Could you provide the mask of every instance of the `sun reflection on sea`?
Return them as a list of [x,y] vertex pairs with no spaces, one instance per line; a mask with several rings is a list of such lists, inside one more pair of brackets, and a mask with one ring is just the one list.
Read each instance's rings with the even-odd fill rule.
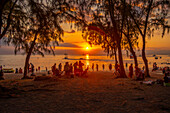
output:
[[89,61],[89,54],[86,54],[86,68],[88,68],[90,64]]
[[86,60],[90,59],[89,58],[89,54],[86,54]]

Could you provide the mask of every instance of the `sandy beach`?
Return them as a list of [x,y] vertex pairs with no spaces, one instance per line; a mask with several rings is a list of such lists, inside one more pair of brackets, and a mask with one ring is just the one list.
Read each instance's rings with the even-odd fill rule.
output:
[[[95,113],[93,112],[106,113],[166,113],[170,113],[170,87],[165,87],[160,84],[155,84],[151,85],[141,84],[140,81],[135,81],[131,79],[127,78],[123,79],[123,78],[114,79],[114,75],[110,72],[100,71],[98,72],[88,72],[88,77],[80,77],[68,78],[64,77],[58,78],[53,78],[48,80],[42,81],[34,81],[33,79],[21,80],[1,80],[0,85],[4,88],[0,95],[0,112],[3,113],[48,113],[61,113],[88,112]],[[152,78],[147,78],[146,80],[154,80],[158,79],[163,78],[163,74],[155,74],[158,72],[153,72],[155,73],[151,73]],[[18,75],[19,78],[22,75]]]

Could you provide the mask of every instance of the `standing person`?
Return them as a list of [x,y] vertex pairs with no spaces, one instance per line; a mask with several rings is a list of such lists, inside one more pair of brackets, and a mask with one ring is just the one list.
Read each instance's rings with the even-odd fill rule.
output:
[[53,63],[55,64],[51,67],[53,75],[56,75],[56,63]]
[[96,64],[96,69],[98,72],[98,64]]
[[38,70],[40,73],[40,66],[38,66]]
[[112,64],[109,64],[109,69],[111,72],[112,68]]
[[23,73],[21,68],[19,68],[19,73]]
[[34,75],[34,66],[31,62],[30,64],[31,66],[31,70],[32,74],[30,75]]
[[126,61],[126,69],[128,67],[128,63]]
[[47,73],[48,70],[47,67],[45,67]]
[[73,67],[72,62],[69,67],[70,67],[70,73],[73,73]]
[[115,71],[118,72],[119,66],[117,60],[115,66]]
[[105,66],[104,63],[102,66],[102,67],[104,71]]
[[94,63],[92,63],[92,69],[94,72]]
[[133,65],[132,63],[129,67],[129,77],[132,78],[133,74]]
[[62,71],[62,65],[61,62],[58,66],[59,71]]
[[79,65],[80,75],[82,75],[83,69],[84,64],[80,61],[79,60]]
[[70,72],[70,70],[69,63],[67,61],[64,66],[65,75],[69,76]]
[[78,62],[76,61],[73,66],[74,68],[74,74],[77,75],[78,73]]

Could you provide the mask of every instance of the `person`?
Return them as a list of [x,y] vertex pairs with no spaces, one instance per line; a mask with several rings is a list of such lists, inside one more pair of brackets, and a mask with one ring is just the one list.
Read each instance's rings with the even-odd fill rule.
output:
[[94,63],[92,63],[92,69],[94,72]]
[[31,68],[32,75],[34,75],[34,65],[31,63],[30,62]]
[[53,75],[56,75],[56,63],[53,63],[55,64],[51,67]]
[[69,67],[70,69],[70,73],[73,73],[73,69],[72,62]]
[[20,67],[19,72],[20,73],[22,73],[22,69]]
[[80,75],[82,75],[84,63],[83,64],[80,60],[79,63],[79,67]]
[[45,67],[47,73],[48,70],[47,67]]
[[165,74],[164,81],[166,83],[170,82],[169,81],[169,77],[168,79],[167,74]]
[[117,60],[116,62],[115,67],[116,73],[118,70],[119,66]]
[[109,69],[111,72],[112,68],[112,64],[109,64]]
[[0,66],[0,80],[4,80],[3,76],[4,74],[2,68],[2,66]]
[[62,65],[61,62],[58,66],[59,71],[62,71]]
[[64,66],[65,75],[69,76],[68,75],[70,74],[69,63],[67,61]]
[[96,69],[98,72],[98,64],[96,64]]
[[74,74],[78,76],[79,75],[78,68],[78,62],[76,61],[73,66],[74,68]]
[[40,73],[40,66],[38,66],[38,70]]
[[105,66],[104,63],[102,66],[102,67],[104,71]]
[[128,67],[128,63],[126,61],[126,69]]
[[15,73],[18,73],[18,68],[16,68]]
[[144,80],[144,73],[143,72],[145,71],[141,72],[143,71],[139,68],[137,67],[135,67],[136,76],[136,80]]
[[133,74],[133,65],[132,63],[129,67],[129,77],[132,78]]

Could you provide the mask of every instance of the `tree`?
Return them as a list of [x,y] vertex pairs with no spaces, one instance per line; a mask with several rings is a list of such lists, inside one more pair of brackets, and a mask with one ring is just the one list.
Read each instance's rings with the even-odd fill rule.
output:
[[11,24],[11,21],[12,23],[13,19],[11,19],[16,17],[12,15],[16,15],[14,13],[14,11],[17,12],[20,8],[21,7],[16,7],[16,4],[18,0],[13,0],[15,1],[11,0],[1,0],[0,3],[0,40],[4,37],[8,30]]
[[24,77],[22,78],[27,78],[27,72],[29,61],[31,54],[40,54],[44,57],[44,53],[43,51],[55,54],[53,50],[55,49],[55,46],[57,46],[59,41],[63,41],[61,37],[63,34],[63,30],[60,25],[62,22],[66,22],[68,20],[72,20],[71,16],[73,16],[67,12],[71,11],[71,10],[68,3],[64,0],[59,0],[61,1],[55,0],[40,1],[36,0],[31,0],[23,2],[24,6],[27,6],[22,9],[23,12],[25,12],[23,18],[16,23],[18,24],[15,24],[17,27],[11,29],[12,33],[10,33],[8,39],[7,39],[9,43],[12,42],[15,46],[15,53],[23,49],[26,54],[26,57],[24,71]]
[[167,14],[168,16],[169,6],[170,8],[169,4],[170,4],[168,0],[147,0],[149,1],[141,0],[135,1],[131,0],[129,5],[129,9],[131,10],[128,10],[130,14],[130,15],[138,29],[142,38],[143,43],[142,52],[142,57],[145,65],[146,73],[145,73],[147,77],[150,77],[148,65],[148,60],[147,60],[145,51],[146,45],[146,41],[145,41],[147,36],[151,37],[153,35],[155,28],[157,29],[161,27],[162,27],[163,30],[162,35],[163,37],[167,28],[168,29],[170,28],[167,21],[166,20]]

